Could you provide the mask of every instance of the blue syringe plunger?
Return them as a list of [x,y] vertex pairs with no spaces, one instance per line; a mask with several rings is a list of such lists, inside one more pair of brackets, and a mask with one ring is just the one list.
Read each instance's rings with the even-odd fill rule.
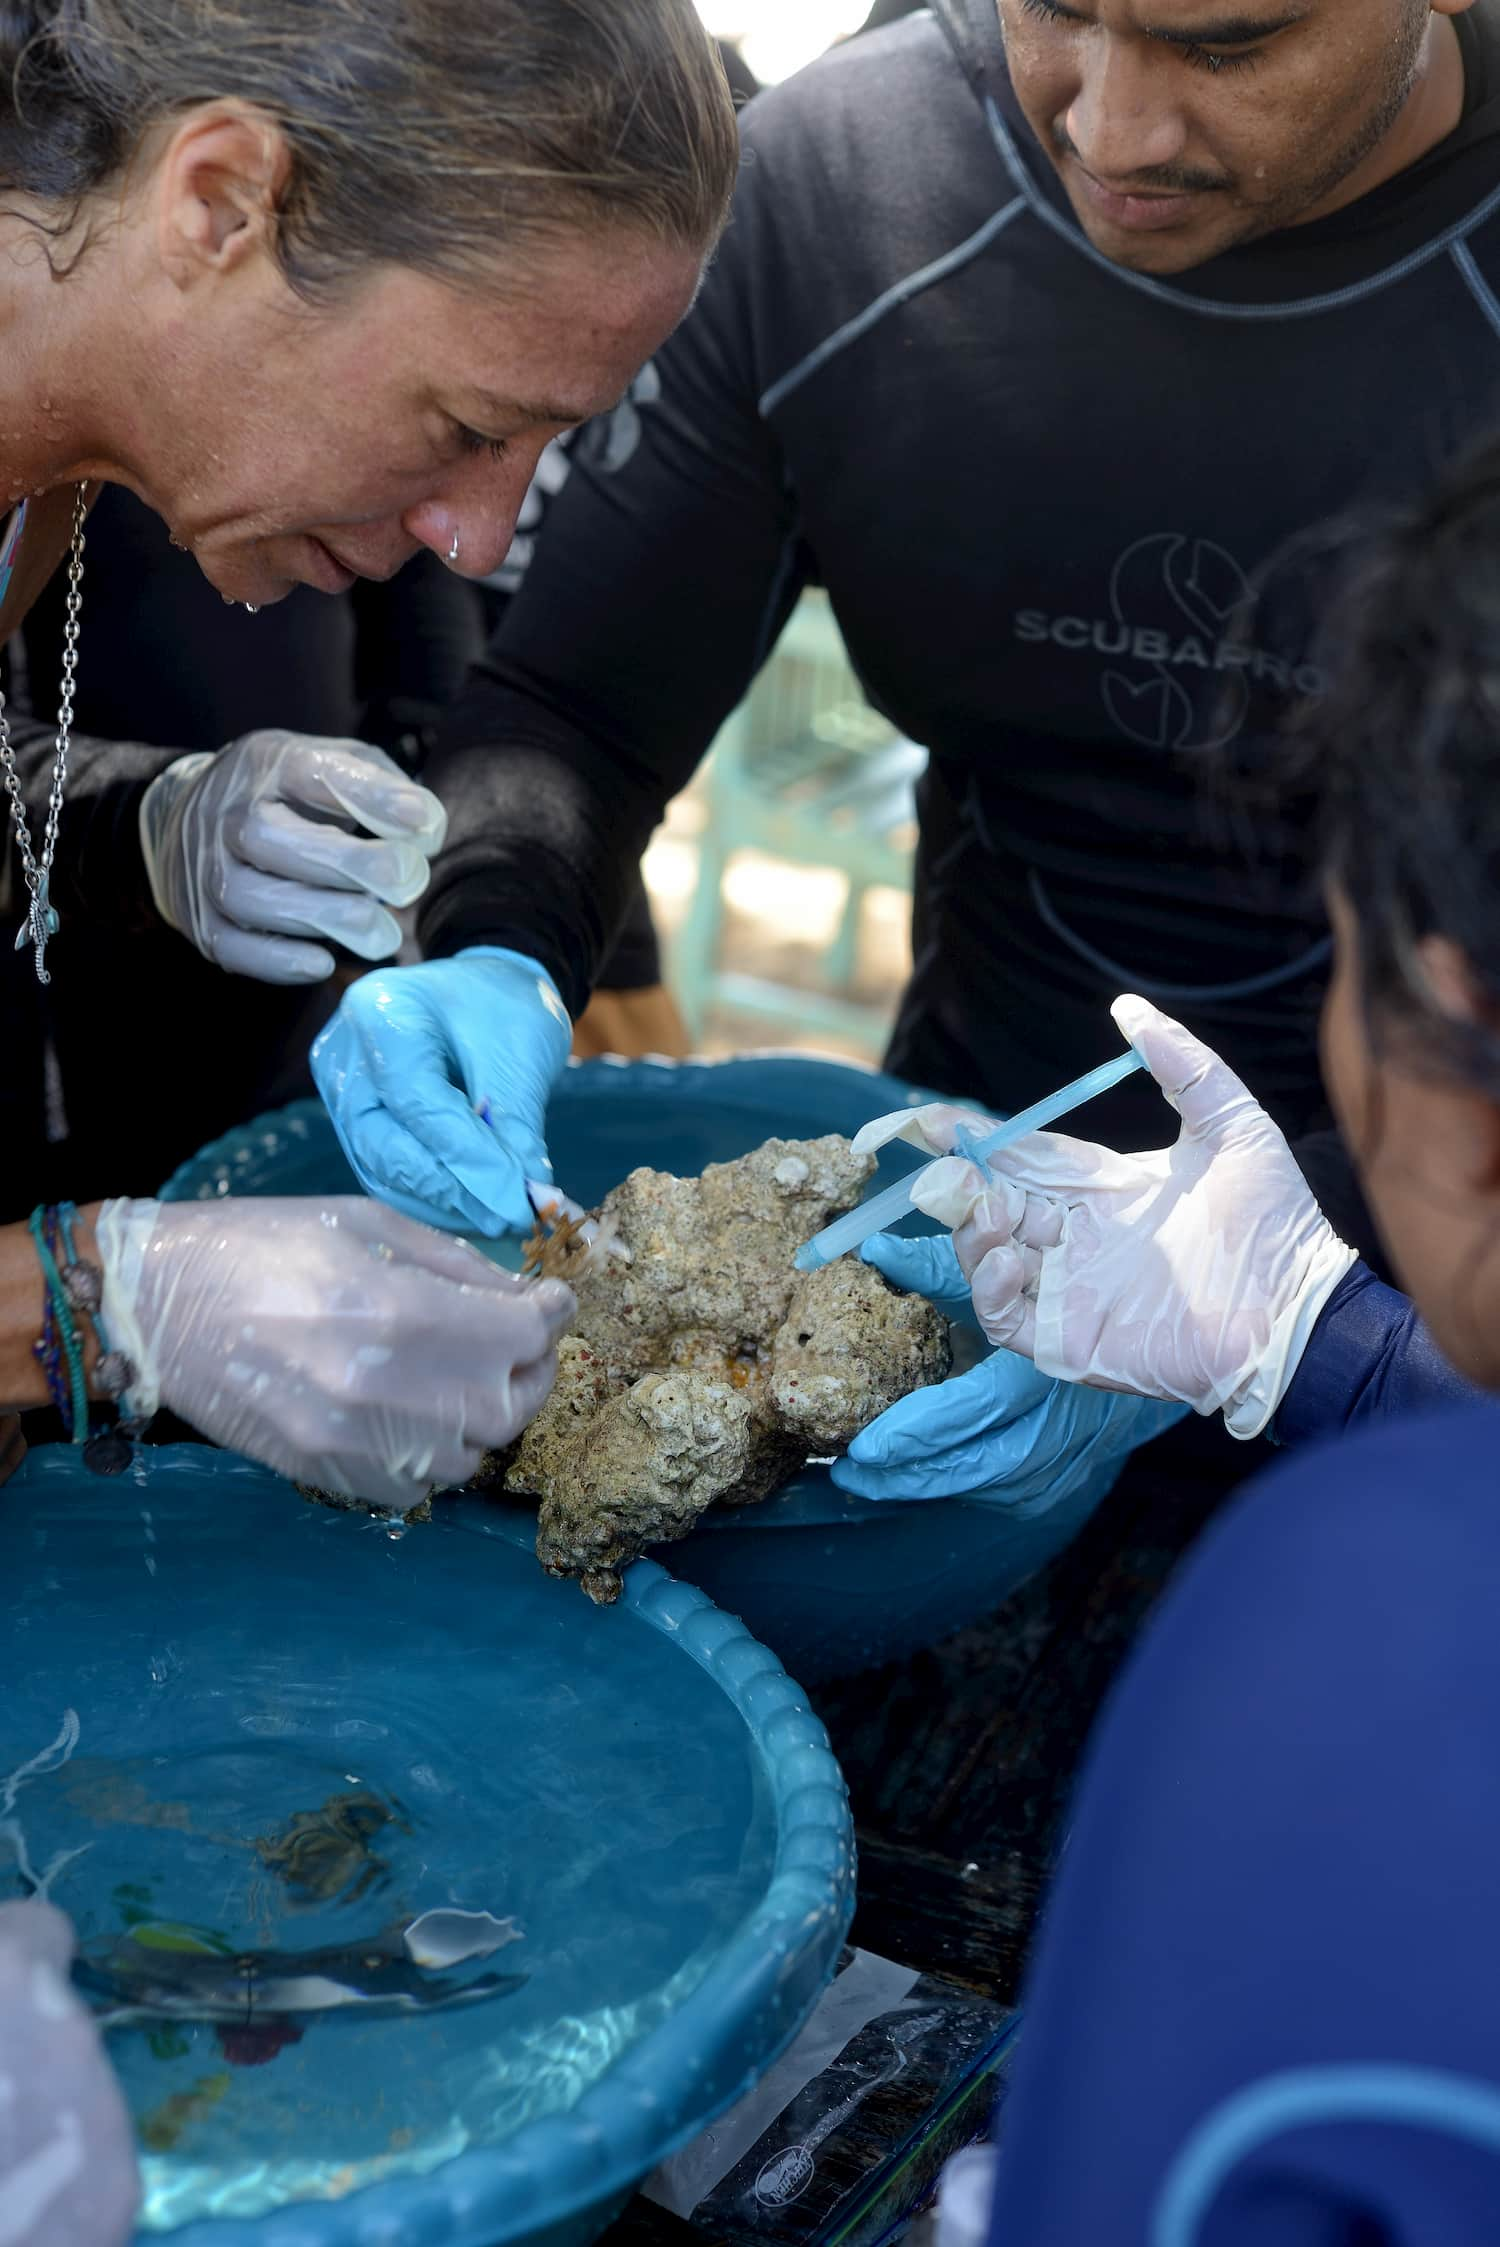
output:
[[[992,1133],[976,1141],[966,1139],[961,1152],[982,1165],[1004,1148],[1034,1131],[1046,1128],[1088,1101],[1117,1086],[1146,1065],[1134,1048],[1098,1067],[999,1125]],[[798,1249],[793,1260],[798,1271],[810,1272],[822,1268],[911,1212],[913,1185],[931,1164],[923,1165],[833,1222]]]

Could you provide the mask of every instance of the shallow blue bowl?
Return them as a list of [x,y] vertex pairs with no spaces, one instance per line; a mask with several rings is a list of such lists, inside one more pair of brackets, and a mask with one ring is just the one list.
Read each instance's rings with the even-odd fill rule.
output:
[[[779,1654],[792,1674],[812,1682],[896,1660],[991,1612],[1070,1541],[1108,1490],[1114,1470],[1037,1518],[1019,1519],[995,1504],[959,1499],[882,1505],[845,1496],[820,1468],[809,1467],[778,1496],[754,1508],[716,1510],[686,1541],[662,1549],[668,1565],[736,1613]],[[647,1165],[686,1175],[746,1153],[770,1136],[852,1135],[870,1117],[927,1097],[902,1081],[855,1065],[791,1055],[757,1054],[717,1062],[595,1061],[571,1065],[557,1085],[548,1115],[548,1142],[559,1183],[591,1207],[636,1166]],[[169,1199],[197,1199],[232,1194],[314,1195],[358,1190],[321,1103],[301,1102],[234,1130],[180,1167],[164,1190]],[[919,1152],[901,1142],[883,1151],[874,1191],[920,1163]],[[976,1336],[956,1328],[955,1346],[983,1354]],[[900,1230],[932,1231],[929,1221],[913,1216]]]
[[[405,1532],[306,1504],[282,1479],[231,1455],[167,1446],[115,1483],[94,1478],[62,1447],[35,1451],[0,1496],[8,1555],[0,1595],[0,1791],[15,1798],[0,1844],[0,1895],[17,1892],[17,1861],[40,1873],[94,1955],[144,1921],[239,1951],[367,1945],[378,1931],[440,1906],[515,1917],[522,1933],[487,1965],[527,1977],[520,1987],[462,2008],[382,2019],[341,2011],[307,2019],[280,2050],[206,2024],[115,2030],[108,2043],[147,2147],[144,2247],[490,2247],[592,2239],[648,2171],[742,2093],[799,2029],[831,1974],[853,1905],[853,1842],[841,1774],[801,1691],[738,1622],[649,1562],[632,1569],[621,1605],[605,1612],[541,1572],[517,1525],[474,1501],[455,1501],[430,1527]],[[255,1843],[351,1791],[388,1807],[389,1821],[316,1896],[269,1865]]]

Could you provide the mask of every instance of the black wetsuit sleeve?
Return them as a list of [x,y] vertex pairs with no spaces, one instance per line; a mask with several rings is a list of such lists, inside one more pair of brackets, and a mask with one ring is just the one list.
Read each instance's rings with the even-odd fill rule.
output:
[[[159,925],[139,844],[139,805],[150,782],[183,751],[74,735],[70,747],[63,807],[51,881],[51,898],[60,914],[111,926],[124,933]],[[52,778],[55,728],[17,713],[10,720],[19,783],[35,850],[43,833]],[[0,862],[0,924],[18,926],[25,907],[25,887],[14,837],[8,834]]]
[[741,280],[753,247],[748,224],[737,216],[695,309],[622,406],[584,431],[522,587],[445,725],[425,777],[449,808],[450,834],[419,916],[419,939],[430,957],[479,943],[503,944],[537,958],[553,975],[571,1012],[581,1009],[630,906],[640,856],[669,799],[686,783],[792,608],[805,571],[780,450],[759,413],[754,314]]

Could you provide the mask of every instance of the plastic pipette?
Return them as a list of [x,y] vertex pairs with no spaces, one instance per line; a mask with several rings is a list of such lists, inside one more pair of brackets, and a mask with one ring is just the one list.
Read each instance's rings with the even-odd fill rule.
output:
[[[1050,1126],[1086,1102],[1117,1086],[1146,1064],[1133,1049],[1091,1071],[1006,1121],[979,1142],[964,1142],[960,1152],[981,1164],[1028,1133]],[[913,1186],[932,1164],[919,1167],[876,1196],[834,1221],[796,1251],[795,1268],[809,1273],[828,1264],[911,1211]]]

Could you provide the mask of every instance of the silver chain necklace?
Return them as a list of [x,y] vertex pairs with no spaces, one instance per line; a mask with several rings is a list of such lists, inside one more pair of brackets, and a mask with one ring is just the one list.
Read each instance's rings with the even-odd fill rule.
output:
[[19,952],[28,942],[34,946],[36,977],[43,986],[52,980],[45,966],[45,947],[59,926],[57,913],[50,903],[50,881],[63,802],[73,709],[86,514],[86,487],[80,483],[76,492],[69,562],[59,710],[50,793],[40,852],[34,854],[16,766],[4,696],[0,691],[0,772],[9,798],[11,819],[21,859],[29,905],[13,947]]

